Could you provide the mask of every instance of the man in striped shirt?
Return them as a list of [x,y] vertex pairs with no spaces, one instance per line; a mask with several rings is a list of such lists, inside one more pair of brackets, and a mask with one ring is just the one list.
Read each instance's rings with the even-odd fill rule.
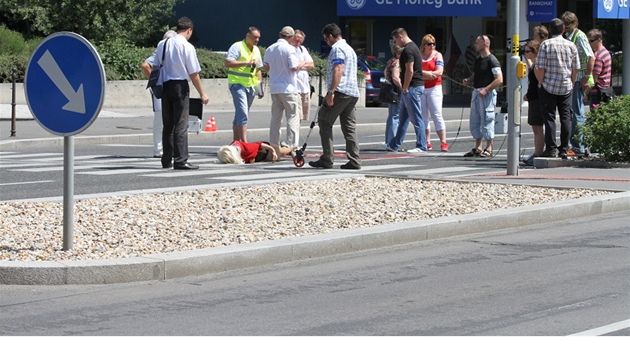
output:
[[601,100],[601,91],[608,91],[607,94],[612,93],[611,84],[612,59],[610,53],[603,44],[602,32],[598,29],[592,29],[587,34],[590,45],[595,55],[595,61],[592,73],[594,79],[595,85],[592,89],[589,96],[590,105],[599,104]]
[[[539,97],[541,112],[545,121],[545,140],[546,148],[541,157],[560,157],[566,160],[571,134],[571,116],[573,84],[576,80],[580,64],[576,45],[562,37],[564,29],[564,23],[558,18],[553,18],[548,26],[551,38],[542,42],[535,64],[535,74],[540,84]],[[556,107],[560,116],[561,134],[560,133],[561,143],[559,147],[556,143],[556,124],[555,119]]]

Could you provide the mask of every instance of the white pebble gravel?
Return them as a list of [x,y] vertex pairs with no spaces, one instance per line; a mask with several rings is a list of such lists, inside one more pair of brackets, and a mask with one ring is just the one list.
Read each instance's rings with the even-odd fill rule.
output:
[[304,181],[154,194],[76,200],[74,211],[74,248],[68,251],[62,251],[63,231],[62,221],[63,209],[62,203],[34,202],[14,202],[0,203],[0,260],[19,261],[37,261],[113,259],[237,244],[332,232],[340,230],[427,219],[517,207],[605,194],[610,192],[584,189],[559,189],[497,184],[467,183],[372,177],[361,177],[311,181]]

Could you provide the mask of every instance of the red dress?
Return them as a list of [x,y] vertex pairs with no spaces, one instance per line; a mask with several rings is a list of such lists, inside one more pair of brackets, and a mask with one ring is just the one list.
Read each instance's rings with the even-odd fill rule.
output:
[[248,142],[234,141],[230,144],[232,145],[240,147],[241,151],[241,157],[245,163],[252,163],[255,159],[262,144],[262,142],[254,142],[250,143]]

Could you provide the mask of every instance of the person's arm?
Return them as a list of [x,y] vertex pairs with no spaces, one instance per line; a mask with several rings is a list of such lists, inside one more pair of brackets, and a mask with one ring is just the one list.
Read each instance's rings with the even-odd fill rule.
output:
[[501,72],[494,74],[494,80],[487,86],[483,88],[479,91],[479,96],[484,97],[490,92],[500,87],[503,82],[503,76]]
[[539,83],[539,88],[541,84],[542,85],[545,73],[545,69],[543,68],[539,68],[537,65],[534,70],[535,70],[535,76]]
[[341,63],[340,64],[336,64],[333,68],[331,83],[330,89],[325,98],[326,100],[326,104],[331,107],[333,106],[334,98],[334,94],[336,89],[340,82],[342,77],[345,64]]
[[261,143],[260,150],[267,151],[267,153],[265,161],[270,161],[274,162],[278,160],[279,159],[276,151],[273,147],[268,144],[265,143]]
[[396,66],[392,67],[391,74],[391,80],[394,85],[399,88],[402,88],[402,83],[400,79],[400,68],[397,64]]
[[588,87],[588,77],[593,74],[593,69],[595,61],[595,57],[591,55],[588,59],[586,66],[584,77],[582,78],[581,85],[584,90]]
[[149,78],[152,70],[152,66],[147,62],[145,61],[141,64],[141,68],[143,72],[147,79]]
[[198,72],[189,75],[191,81],[198,92],[200,96],[201,100],[204,105],[208,103],[209,101],[209,97],[208,97],[203,89],[200,77]]
[[402,87],[403,91],[403,92],[408,91],[413,75],[414,66],[414,62],[409,62],[405,63],[405,75]]

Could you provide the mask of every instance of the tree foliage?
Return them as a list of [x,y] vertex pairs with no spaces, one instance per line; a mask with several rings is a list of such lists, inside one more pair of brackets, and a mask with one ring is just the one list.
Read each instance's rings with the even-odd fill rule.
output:
[[45,37],[55,32],[62,31],[69,31],[77,33],[90,40],[105,41],[111,38],[121,39],[140,46],[154,45],[168,28],[168,22],[174,15],[173,7],[185,0],[30,0],[0,0],[0,19],[10,27],[28,35]]

